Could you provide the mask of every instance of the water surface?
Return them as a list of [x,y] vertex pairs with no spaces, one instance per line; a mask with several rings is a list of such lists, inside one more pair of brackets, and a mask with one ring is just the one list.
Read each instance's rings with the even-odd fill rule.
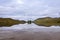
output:
[[5,30],[14,29],[18,30],[25,29],[32,29],[39,28],[37,29],[41,28],[39,29],[44,28],[46,29],[47,27],[48,29],[51,28],[60,28],[60,26],[52,26],[48,27],[44,26],[39,26],[33,23],[31,24],[29,24],[25,23],[27,24],[22,24],[14,25],[10,27],[0,27],[0,31],[1,29]]

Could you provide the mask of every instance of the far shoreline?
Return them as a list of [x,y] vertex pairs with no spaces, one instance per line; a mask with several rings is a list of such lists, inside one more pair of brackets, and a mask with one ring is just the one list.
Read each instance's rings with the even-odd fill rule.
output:
[[0,18],[0,27],[6,26],[9,27],[13,25],[22,24],[28,23],[29,24],[33,23],[39,26],[44,26],[49,27],[55,25],[56,26],[60,26],[60,17],[58,18],[45,17],[43,18],[38,18],[33,21],[31,20],[26,21],[24,20],[20,20],[9,18]]

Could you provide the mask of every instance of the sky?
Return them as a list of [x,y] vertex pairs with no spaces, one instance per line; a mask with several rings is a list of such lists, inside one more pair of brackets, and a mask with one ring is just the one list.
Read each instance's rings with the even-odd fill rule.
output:
[[22,18],[27,18],[27,19],[31,17],[33,18],[36,17],[60,17],[59,13],[60,15],[60,0],[0,0],[0,17],[9,17],[13,18],[11,17],[19,18],[24,17]]

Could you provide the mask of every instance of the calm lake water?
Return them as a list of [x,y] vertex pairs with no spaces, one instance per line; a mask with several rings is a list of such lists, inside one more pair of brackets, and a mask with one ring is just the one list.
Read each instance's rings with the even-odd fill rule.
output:
[[47,27],[43,26],[39,26],[33,23],[31,24],[29,24],[25,23],[27,24],[22,24],[14,25],[10,27],[0,27],[0,30],[12,30],[10,29],[17,30],[28,29],[52,29],[57,28],[55,29],[60,28],[60,26],[53,26]]
[[[60,26],[52,26],[50,27],[38,26],[32,23],[33,24],[29,24],[25,23],[27,24],[22,24],[16,25],[9,27],[0,27],[0,40],[18,40],[16,39],[21,40],[25,39],[24,40],[28,39],[29,40],[33,40],[34,39],[35,40],[51,40],[49,39],[53,40],[57,39],[55,40],[60,40]],[[33,39],[32,39],[32,38],[33,38]]]

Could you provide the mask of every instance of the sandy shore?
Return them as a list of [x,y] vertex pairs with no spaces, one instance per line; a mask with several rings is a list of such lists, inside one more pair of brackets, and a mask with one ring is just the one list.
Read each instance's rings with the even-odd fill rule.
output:
[[[52,29],[54,28],[50,29],[52,28],[48,29],[28,29],[16,30],[0,30],[0,40],[60,40],[60,30],[59,32],[60,29],[56,28]],[[54,30],[55,30],[55,31],[54,32]]]

